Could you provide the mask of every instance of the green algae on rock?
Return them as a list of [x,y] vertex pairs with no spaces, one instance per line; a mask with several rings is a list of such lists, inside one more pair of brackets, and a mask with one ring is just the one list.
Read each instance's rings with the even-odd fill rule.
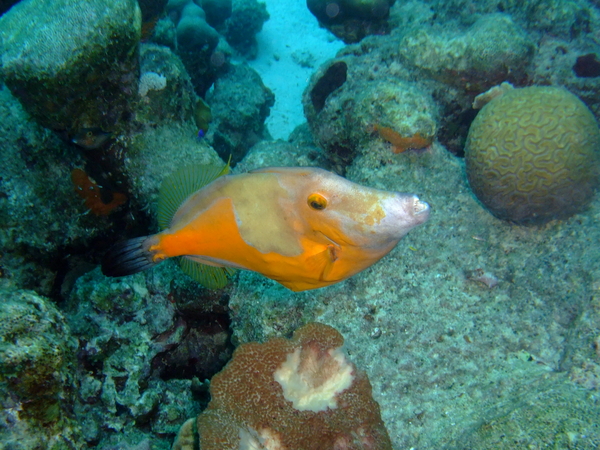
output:
[[141,13],[136,0],[117,0],[109,2],[94,0],[60,0],[49,2],[37,0],[25,0],[16,5],[0,19],[0,72],[6,84],[28,112],[43,126],[56,130],[67,130],[72,134],[77,130],[88,127],[98,127],[113,132],[129,109],[129,99],[137,84],[137,48],[141,31]]
[[74,383],[72,373],[77,343],[72,336],[63,316],[53,304],[31,291],[1,289],[2,305],[0,312],[0,395],[2,401],[0,436],[0,446],[20,450],[43,449],[81,448],[79,426],[68,416],[73,402],[72,394]]
[[582,210],[591,200],[598,183],[600,156],[600,131],[594,117],[587,107],[575,96],[564,89],[553,87],[530,87],[511,90],[494,99],[483,108],[471,125],[465,149],[467,174],[471,188],[477,197],[496,217],[521,224],[544,223],[552,219],[568,217]]

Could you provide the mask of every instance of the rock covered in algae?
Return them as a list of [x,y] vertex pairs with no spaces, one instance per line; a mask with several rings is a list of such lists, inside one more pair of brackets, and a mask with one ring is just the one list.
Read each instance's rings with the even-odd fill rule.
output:
[[63,316],[51,302],[31,291],[1,289],[2,307],[0,311],[0,388],[2,407],[0,414],[0,442],[8,448],[18,450],[57,449],[78,447],[82,444],[79,427],[69,415],[73,403],[72,392],[74,385],[73,369],[77,342],[72,336]]
[[390,11],[396,0],[341,0],[337,1],[315,0],[307,0],[308,10],[318,19],[320,25],[328,29],[337,37],[341,39],[346,43],[353,43],[359,41],[369,34],[383,34],[389,32],[388,19]]
[[303,95],[303,103],[305,114],[316,144],[327,152],[329,158],[338,172],[343,173],[344,167],[350,164],[356,156],[367,151],[370,143],[377,140],[386,143],[389,147],[389,153],[407,150],[410,145],[402,146],[400,142],[421,139],[423,143],[415,148],[424,148],[432,143],[437,129],[438,109],[426,87],[399,77],[394,77],[385,75],[368,77],[357,76],[364,68],[364,58],[345,56],[328,62],[313,75]]
[[141,13],[136,0],[119,0],[108,2],[93,0],[78,1],[60,0],[49,2],[34,0],[25,0],[16,5],[0,19],[0,72],[6,84],[31,115],[43,126],[56,130],[69,130],[72,134],[81,128],[96,127],[112,131],[129,112],[129,100],[136,87],[137,57],[136,52],[141,30]]

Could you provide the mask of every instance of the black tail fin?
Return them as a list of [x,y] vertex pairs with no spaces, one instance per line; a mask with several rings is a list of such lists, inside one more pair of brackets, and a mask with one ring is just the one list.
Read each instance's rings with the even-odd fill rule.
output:
[[129,275],[145,270],[152,267],[158,263],[153,261],[150,253],[144,245],[144,242],[150,237],[144,236],[120,242],[110,248],[102,260],[102,271],[104,275],[112,277],[117,277]]

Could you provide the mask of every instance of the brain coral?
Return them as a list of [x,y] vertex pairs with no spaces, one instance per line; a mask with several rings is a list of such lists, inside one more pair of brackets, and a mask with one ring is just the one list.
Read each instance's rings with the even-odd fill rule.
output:
[[[277,338],[263,344],[255,343],[244,344],[235,351],[232,361],[210,382],[212,399],[208,407],[196,420],[201,450],[225,450],[234,449],[321,450],[326,449],[349,450],[391,450],[391,442],[379,414],[379,405],[371,398],[371,386],[366,375],[355,368],[340,349],[344,339],[334,328],[313,322],[298,329],[291,340]],[[195,442],[193,419],[183,425],[173,450],[192,450]]]
[[551,87],[529,87],[512,90],[493,100],[482,109],[471,125],[465,148],[467,174],[470,185],[476,196],[496,217],[522,224],[544,223],[555,218],[565,218],[579,211],[589,203],[598,184],[598,165],[600,157],[600,131],[592,113],[576,96],[561,88]]

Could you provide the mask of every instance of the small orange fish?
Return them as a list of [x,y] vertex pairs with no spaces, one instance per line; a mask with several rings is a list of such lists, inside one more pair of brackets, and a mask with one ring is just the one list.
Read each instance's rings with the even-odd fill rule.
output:
[[159,224],[165,229],[157,234],[133,239],[115,245],[107,254],[102,265],[103,274],[110,276],[122,276],[145,270],[168,258],[182,256],[182,269],[207,287],[218,288],[227,283],[226,272],[232,268],[252,270],[278,282],[294,291],[319,288],[339,282],[369,267],[391,251],[402,237],[412,228],[425,222],[429,215],[429,206],[414,195],[379,190],[358,185],[327,171],[316,168],[266,168],[239,175],[224,175],[228,170],[228,165],[201,171],[194,167],[186,167],[164,182],[159,197]]
[[378,132],[381,138],[392,144],[394,153],[401,153],[407,150],[417,150],[425,148],[432,144],[432,139],[423,137],[419,132],[410,137],[404,137],[400,134],[391,128],[377,125],[373,125],[373,129]]

